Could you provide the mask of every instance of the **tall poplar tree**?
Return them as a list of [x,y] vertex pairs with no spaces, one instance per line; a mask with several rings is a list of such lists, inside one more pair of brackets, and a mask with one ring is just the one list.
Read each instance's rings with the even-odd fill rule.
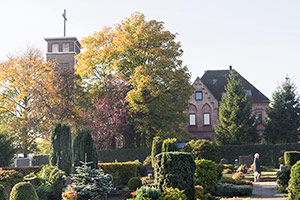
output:
[[299,101],[300,99],[296,92],[296,88],[294,84],[288,76],[285,81],[273,94],[273,100],[268,110],[268,120],[266,125],[265,134],[265,140],[270,143],[276,144],[277,143],[287,143],[298,142],[298,133],[297,129],[298,129],[300,125],[299,120],[300,122],[300,115],[299,117],[300,110],[300,106]]
[[217,126],[215,130],[217,143],[221,145],[233,145],[255,143],[258,139],[258,135],[256,129],[254,117],[251,116],[251,104],[248,100],[243,86],[238,74],[235,70],[232,70],[229,76],[227,85],[225,87],[225,92],[222,96],[219,109],[219,121]]

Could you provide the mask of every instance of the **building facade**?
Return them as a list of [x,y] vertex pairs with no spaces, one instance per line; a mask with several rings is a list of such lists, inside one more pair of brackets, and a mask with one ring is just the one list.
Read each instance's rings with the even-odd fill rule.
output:
[[[227,80],[231,70],[231,66],[229,70],[207,70],[201,78],[197,77],[193,84],[194,91],[189,101],[190,105],[188,110],[189,122],[185,127],[191,134],[191,139],[207,139],[215,142],[215,134],[214,130],[218,122],[219,116],[219,108],[222,95],[225,91],[225,87],[227,83]],[[254,115],[259,123],[257,128],[260,135],[262,135],[267,116],[267,111],[269,104],[269,99],[264,95],[243,77],[239,73],[239,77],[241,80],[245,90],[245,94],[248,98],[251,103],[252,109],[252,115]]]

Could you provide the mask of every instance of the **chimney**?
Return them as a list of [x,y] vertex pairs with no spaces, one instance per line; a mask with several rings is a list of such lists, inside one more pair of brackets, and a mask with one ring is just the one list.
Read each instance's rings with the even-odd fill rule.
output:
[[232,70],[232,66],[230,64],[229,68],[230,72]]

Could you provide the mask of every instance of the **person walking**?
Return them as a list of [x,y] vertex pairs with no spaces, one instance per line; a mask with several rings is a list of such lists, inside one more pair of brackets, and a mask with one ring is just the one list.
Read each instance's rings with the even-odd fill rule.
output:
[[253,172],[254,170],[254,182],[258,182],[260,181],[261,171],[259,156],[259,155],[257,152],[254,157],[254,164],[253,162],[254,167]]

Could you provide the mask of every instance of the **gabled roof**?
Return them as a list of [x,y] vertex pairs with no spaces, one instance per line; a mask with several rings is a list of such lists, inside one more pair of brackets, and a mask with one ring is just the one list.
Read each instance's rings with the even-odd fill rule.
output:
[[[206,86],[218,101],[221,101],[222,94],[225,92],[225,87],[227,83],[229,74],[230,74],[230,70],[207,70],[201,78],[201,80]],[[238,74],[241,81],[246,91],[246,93],[250,94],[251,92],[251,95],[247,95],[249,100],[252,102],[259,103],[268,103],[269,99],[257,89],[243,77],[239,74]]]

